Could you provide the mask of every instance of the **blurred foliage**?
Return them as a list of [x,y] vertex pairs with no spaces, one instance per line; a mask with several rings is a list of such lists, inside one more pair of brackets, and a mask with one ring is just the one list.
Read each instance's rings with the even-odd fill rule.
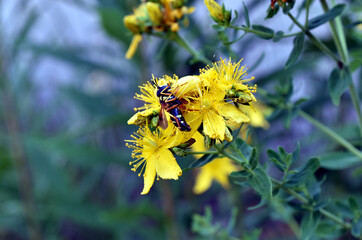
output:
[[[324,131],[312,126],[299,112],[307,112],[336,132],[360,153],[362,145],[358,121],[353,107],[351,94],[361,97],[362,62],[361,1],[352,0],[318,13],[309,10],[319,5],[319,1],[278,1],[273,10],[266,1],[246,1],[237,9],[230,9],[226,0],[222,12],[230,11],[230,21],[213,22],[202,1],[187,1],[187,6],[196,6],[198,11],[189,16],[189,27],[181,30],[180,35],[190,43],[198,54],[194,56],[186,46],[170,38],[161,38],[152,34],[146,35],[134,58],[129,61],[123,58],[133,36],[122,24],[122,19],[138,5],[140,1],[105,0],[43,1],[44,5],[29,1],[16,0],[11,4],[7,1],[0,2],[0,177],[0,239],[98,239],[241,239],[245,240],[266,239],[362,239],[362,180],[361,159],[339,142],[327,137]],[[251,73],[257,79],[259,98],[274,111],[268,118],[271,126],[268,130],[251,128],[252,142],[240,139],[225,146],[225,152],[237,158],[239,152],[245,157],[238,162],[244,169],[231,174],[232,188],[227,191],[215,184],[204,195],[196,196],[191,193],[195,171],[185,172],[179,181],[158,181],[148,195],[141,197],[142,179],[130,171],[131,152],[123,145],[135,128],[125,123],[140,103],[132,100],[138,85],[150,79],[152,73],[156,76],[176,73],[180,76],[198,74],[199,68],[205,66],[205,59],[215,61],[222,57],[238,60],[244,56],[254,55],[254,59],[245,59]],[[57,8],[60,4],[92,16],[100,30],[101,37],[91,41],[69,41],[77,36],[70,31],[62,33],[78,20],[74,13],[47,24],[52,7]],[[185,169],[201,167],[219,155],[205,155],[196,161],[189,157],[179,161]],[[305,30],[300,29],[290,20],[285,24],[288,14],[299,16],[307,10],[311,13]],[[322,40],[310,38],[310,34],[328,26],[330,20],[336,32],[324,34]],[[289,53],[283,48],[274,57],[266,48],[287,45]],[[57,37],[47,36],[40,41],[45,26],[58,33]],[[285,29],[280,30],[272,24],[275,19],[283,22]],[[341,39],[341,32],[345,33],[345,41],[336,46],[334,38]],[[332,51],[323,53],[318,44],[322,44]],[[350,85],[353,80],[357,87],[351,90]],[[80,33],[87,35],[94,27]],[[339,59],[327,58],[331,53]],[[326,217],[331,212],[336,218]],[[286,30],[291,24],[293,31]],[[95,36],[89,33],[89,40]]]

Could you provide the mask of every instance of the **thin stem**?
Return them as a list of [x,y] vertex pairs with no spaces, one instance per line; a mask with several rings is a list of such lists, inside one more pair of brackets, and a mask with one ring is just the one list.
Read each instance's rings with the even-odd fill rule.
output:
[[[344,227],[345,228],[350,229],[351,227],[351,225],[339,217],[328,211],[323,208],[320,208],[318,211],[323,215],[328,218]],[[277,185],[294,197],[300,201],[305,204],[309,204],[309,200],[305,197],[295,191],[294,190],[283,186],[281,182],[277,180],[273,179],[272,180],[273,184]]]
[[185,153],[189,155],[190,154],[217,154],[220,152],[216,151],[189,151]]
[[170,35],[170,38],[173,40],[189,52],[195,59],[196,60],[205,64],[206,65],[210,65],[212,62],[209,60],[202,54],[198,51],[197,51],[184,39],[176,32]]
[[329,56],[335,61],[336,61],[337,65],[341,65],[339,64],[341,63],[338,57],[322,42],[313,35],[309,30],[304,28],[298,21],[298,20],[293,17],[289,12],[288,15],[291,19],[308,37],[320,50]]
[[360,100],[356,89],[355,86],[352,81],[349,87],[349,89],[351,96],[352,101],[354,106],[357,113],[357,114],[359,121],[359,126],[361,138],[361,144],[362,142],[362,115],[360,105]]
[[309,16],[309,12],[311,0],[307,0],[306,5],[306,13],[305,26],[306,30],[308,27],[308,22]]
[[[256,34],[257,35],[268,37],[272,37],[271,38],[275,35],[274,34],[270,34],[265,32],[260,31],[246,27],[230,26],[229,27],[237,30],[241,30],[245,32],[252,33]],[[295,36],[300,34],[302,32],[297,32],[295,33],[283,35],[282,39],[283,38]]]
[[[333,38],[338,51],[341,57],[345,67],[348,68],[349,64],[349,55],[346,43],[345,36],[343,29],[343,27],[338,27],[342,24],[341,23],[340,17],[338,17],[333,21],[334,20],[329,21],[330,26]],[[362,115],[360,105],[360,100],[358,95],[354,84],[352,80],[351,83],[349,87],[349,89],[354,107],[357,113],[357,114],[359,121],[359,127],[361,139],[362,142]],[[320,0],[322,6],[325,12],[329,11],[328,3],[324,0]]]
[[297,113],[299,113],[299,115],[308,121],[316,127],[322,131],[344,147],[353,154],[356,155],[362,162],[362,152],[360,151],[351,144],[346,140],[335,132],[320,122],[318,121],[308,114],[301,110]]

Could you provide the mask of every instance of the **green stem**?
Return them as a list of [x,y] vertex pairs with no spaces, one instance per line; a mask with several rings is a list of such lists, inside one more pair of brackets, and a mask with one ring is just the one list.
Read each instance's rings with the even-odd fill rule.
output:
[[[277,185],[294,197],[303,203],[308,205],[310,204],[308,199],[295,191],[294,190],[283,186],[281,182],[277,180],[273,179],[272,180],[273,184]],[[320,208],[318,211],[323,215],[328,218],[344,227],[345,228],[350,229],[351,227],[351,225],[339,217],[328,211],[323,208]]]
[[309,30],[305,28],[299,23],[297,19],[295,19],[289,12],[288,15],[295,24],[307,35],[311,42],[315,45],[323,52],[332,58],[337,64],[338,65],[340,65],[341,62],[337,56],[322,42],[313,35]]
[[311,0],[307,0],[306,5],[306,13],[305,26],[306,30],[308,27],[308,22],[309,16],[309,12]]
[[349,88],[349,89],[351,96],[352,101],[354,106],[356,110],[359,121],[359,126],[361,138],[361,146],[362,144],[362,115],[360,105],[360,100],[357,91],[352,81],[349,87]]
[[[229,27],[237,30],[241,30],[245,32],[252,33],[256,34],[257,35],[268,37],[272,37],[271,38],[275,35],[273,34],[271,34],[264,32],[256,30],[246,27],[230,26]],[[295,36],[300,34],[302,32],[298,32],[296,33],[295,33],[283,35],[283,38]]]
[[184,39],[176,32],[170,35],[170,39],[171,39],[177,43],[189,52],[195,59],[196,60],[205,64],[206,65],[210,65],[212,62],[209,60],[202,54],[198,51],[197,51]]
[[[346,43],[345,36],[340,18],[341,17],[337,17],[333,22],[333,20],[329,21],[330,26],[333,38],[338,51],[340,56],[341,56],[343,63],[346,68],[348,68],[349,64],[349,55]],[[353,81],[352,81],[349,87],[350,95],[351,93],[351,98],[359,120],[359,127],[361,139],[362,142],[362,115],[360,105],[360,100],[358,95],[354,84]],[[320,0],[322,6],[325,12],[329,11],[328,3],[324,0]]]
[[308,121],[316,127],[322,131],[344,147],[353,154],[356,155],[362,162],[362,152],[360,151],[351,144],[346,140],[335,132],[320,122],[318,121],[308,114],[301,110],[297,113],[299,113],[299,115]]
[[190,154],[217,154],[220,152],[216,151],[198,151],[200,152],[196,151],[190,151],[185,153],[189,155]]

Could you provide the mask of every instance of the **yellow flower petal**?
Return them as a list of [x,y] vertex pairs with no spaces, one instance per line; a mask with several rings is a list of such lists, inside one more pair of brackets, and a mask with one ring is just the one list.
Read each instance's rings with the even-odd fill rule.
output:
[[224,139],[225,129],[226,125],[225,124],[225,120],[214,110],[210,110],[205,115],[203,123],[203,127],[205,134],[211,138],[216,139],[220,139],[222,142]]
[[182,171],[178,164],[177,163],[175,158],[171,152],[171,151],[167,150],[163,148],[160,148],[157,155],[158,155],[157,161],[156,159],[155,164],[156,171],[159,177],[165,179],[173,179],[177,180],[180,175],[181,177]]
[[156,156],[151,155],[149,160],[148,158],[145,169],[145,172],[143,176],[144,178],[144,187],[141,193],[141,195],[144,195],[148,193],[154,182],[156,176],[156,172],[154,164],[155,162],[155,158]]
[[243,122],[249,122],[250,120],[248,116],[235,106],[229,103],[222,103],[224,104],[219,104],[217,109],[221,115],[227,119],[228,120],[234,123],[239,124]]
[[[198,174],[196,179],[195,184],[193,188],[193,192],[196,194],[200,194],[204,192],[208,189],[209,189],[212,183],[213,178],[210,171],[203,171],[203,169],[201,169],[201,170]],[[206,167],[205,165],[203,168]]]

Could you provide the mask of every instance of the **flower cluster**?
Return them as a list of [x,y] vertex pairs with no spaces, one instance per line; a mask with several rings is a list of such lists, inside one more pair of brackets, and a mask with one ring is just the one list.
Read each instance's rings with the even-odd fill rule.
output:
[[142,33],[150,34],[154,32],[177,32],[181,26],[179,24],[180,20],[185,19],[185,23],[187,24],[187,19],[183,17],[193,12],[195,8],[189,8],[184,5],[185,0],[157,0],[149,1],[145,0],[135,9],[133,14],[125,16],[123,20],[125,26],[131,31],[134,36],[130,46],[126,54],[126,58],[132,58],[136,50],[139,43],[142,39]]
[[233,141],[232,133],[233,127],[250,120],[248,116],[242,108],[252,108],[251,103],[256,101],[253,94],[256,90],[256,85],[251,86],[246,84],[255,77],[247,78],[246,68],[239,63],[233,63],[229,60],[222,60],[210,66],[200,70],[200,75],[186,76],[181,78],[166,76],[160,79],[154,78],[140,87],[141,94],[136,94],[135,98],[144,102],[143,106],[135,109],[137,113],[129,119],[128,124],[140,125],[139,130],[132,136],[133,140],[128,140],[126,145],[134,150],[132,156],[136,160],[131,162],[134,171],[141,167],[140,175],[143,171],[144,187],[141,194],[147,194],[152,186],[155,178],[170,179],[177,179],[183,172],[177,163],[174,154],[181,155],[185,154],[185,149],[196,141],[201,141],[194,135],[201,133],[205,139],[205,144],[209,147],[219,141]]

